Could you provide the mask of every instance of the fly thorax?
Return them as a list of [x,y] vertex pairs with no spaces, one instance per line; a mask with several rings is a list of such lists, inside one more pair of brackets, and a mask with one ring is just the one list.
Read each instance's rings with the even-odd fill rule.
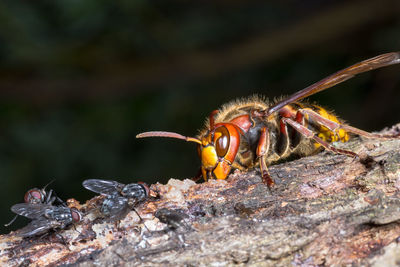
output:
[[137,202],[143,200],[146,196],[146,190],[143,185],[134,183],[130,184],[128,184],[122,189],[121,193],[124,197],[128,198],[133,199]]
[[47,217],[60,222],[64,222],[68,223],[72,221],[72,217],[70,211],[71,210],[67,207],[54,207],[56,208],[46,211],[46,217]]

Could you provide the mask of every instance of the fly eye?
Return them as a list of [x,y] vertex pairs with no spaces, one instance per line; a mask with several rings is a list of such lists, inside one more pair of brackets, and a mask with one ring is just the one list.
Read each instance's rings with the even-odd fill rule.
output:
[[44,201],[44,196],[42,192],[38,189],[31,189],[25,194],[24,199],[25,203],[40,203]]
[[220,157],[224,157],[228,151],[230,142],[230,137],[229,132],[226,127],[222,126],[219,126],[215,131],[214,137],[215,136],[216,137],[215,144],[216,152],[219,158]]
[[77,222],[81,221],[82,217],[81,213],[75,208],[71,208],[71,214],[73,221]]

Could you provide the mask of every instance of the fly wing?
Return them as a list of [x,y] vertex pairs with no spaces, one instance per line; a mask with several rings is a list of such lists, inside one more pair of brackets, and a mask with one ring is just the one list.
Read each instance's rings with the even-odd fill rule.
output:
[[112,222],[116,221],[121,220],[126,216],[129,211],[130,211],[129,206],[121,206],[112,210],[110,214],[109,214],[107,219],[105,220],[108,222]]
[[49,205],[40,203],[35,204],[31,203],[20,203],[12,206],[11,209],[13,212],[17,214],[31,219],[35,219],[43,215],[48,211],[52,209],[53,209],[53,207]]
[[105,195],[111,195],[119,192],[124,186],[124,184],[119,183],[115,181],[110,180],[92,179],[87,179],[89,180],[85,180],[82,184],[85,188],[96,193],[102,194]]
[[103,204],[101,208],[101,212],[107,217],[106,221],[111,222],[113,221],[120,220],[128,213],[130,209],[128,203],[128,199],[117,194],[115,194],[107,197],[103,202]]
[[22,237],[28,237],[36,235],[40,235],[45,233],[51,229],[55,228],[56,227],[55,222],[57,225],[57,221],[48,220],[48,219],[44,217],[40,217],[30,222],[29,224],[18,231],[17,234]]

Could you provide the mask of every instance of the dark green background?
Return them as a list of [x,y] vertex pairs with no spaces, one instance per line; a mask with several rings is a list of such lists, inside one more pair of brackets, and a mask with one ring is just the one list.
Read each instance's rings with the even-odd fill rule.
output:
[[[106,178],[128,183],[140,180],[150,183],[158,181],[165,183],[170,177],[182,179],[196,174],[199,166],[195,145],[176,140],[158,139],[134,140],[137,133],[148,130],[167,130],[193,136],[202,125],[209,112],[232,99],[258,93],[272,98],[285,94],[290,94],[340,69],[362,60],[382,53],[400,50],[400,4],[399,0],[262,1],[104,1],[100,0],[26,1],[10,1],[0,3],[0,162],[2,223],[6,223],[13,216],[9,209],[11,205],[22,201],[24,193],[30,188],[43,186],[54,179],[51,187],[64,199],[73,197],[83,201],[94,195],[82,188],[81,183],[85,178]],[[400,66],[394,66],[365,74],[311,98],[332,109],[354,126],[368,130],[378,130],[399,121],[400,77]],[[21,217],[14,228],[26,223]],[[9,230],[1,226],[2,233]]]

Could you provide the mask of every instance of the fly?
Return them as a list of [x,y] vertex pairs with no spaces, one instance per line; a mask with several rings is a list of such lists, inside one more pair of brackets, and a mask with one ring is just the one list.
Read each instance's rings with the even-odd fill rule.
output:
[[100,209],[101,213],[108,218],[108,221],[112,221],[121,220],[131,210],[140,202],[144,201],[148,197],[149,193],[149,187],[144,183],[136,183],[124,184],[114,181],[110,180],[92,179],[88,179],[82,183],[85,188],[96,193],[106,196],[104,200]]
[[[47,204],[51,205],[55,203],[55,202],[60,205],[66,206],[65,202],[57,196],[56,195],[52,189],[46,191],[46,188],[51,182],[42,188],[43,189],[35,188],[31,189],[26,192],[24,196],[24,203],[38,204],[40,203]],[[5,224],[6,227],[10,226],[16,219],[18,216],[17,214],[9,223]]]
[[37,235],[41,235],[46,233],[51,230],[60,229],[64,229],[70,224],[78,222],[82,220],[82,215],[79,210],[75,208],[71,208],[64,206],[53,206],[49,204],[43,203],[21,203],[12,205],[11,210],[15,213],[33,220],[28,225],[23,228],[19,230],[18,235],[22,237],[29,237]]

